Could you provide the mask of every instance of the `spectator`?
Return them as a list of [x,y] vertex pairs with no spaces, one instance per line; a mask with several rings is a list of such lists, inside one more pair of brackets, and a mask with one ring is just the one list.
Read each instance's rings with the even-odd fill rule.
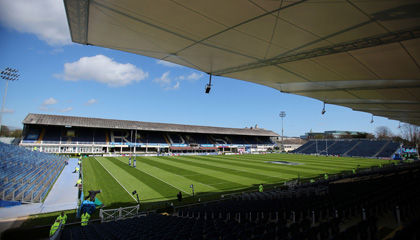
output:
[[96,194],[101,193],[101,190],[95,190],[97,191],[93,190],[89,190],[91,191],[87,191],[89,192],[88,196],[85,197],[85,201],[86,200],[89,198],[90,201],[93,202],[95,201]]
[[50,237],[54,235],[54,234],[58,229],[60,225],[61,222],[62,221],[57,218],[54,223],[51,227],[49,235]]
[[67,220],[67,216],[63,210],[61,213],[57,218],[57,220],[60,220],[61,221],[61,225],[63,229],[64,227],[64,226]]
[[81,178],[79,178],[76,183],[75,187],[77,187],[81,185],[82,183],[82,182]]
[[90,218],[90,214],[87,212],[86,212],[82,214],[81,217],[81,226],[83,227],[88,225],[88,222]]

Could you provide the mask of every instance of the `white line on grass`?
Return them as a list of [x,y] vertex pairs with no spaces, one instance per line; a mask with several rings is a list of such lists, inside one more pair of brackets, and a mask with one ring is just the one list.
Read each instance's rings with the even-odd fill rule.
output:
[[[180,175],[172,172],[166,171],[174,175],[176,175],[183,178],[190,180],[187,176],[186,178],[187,175],[183,176],[184,175]],[[207,184],[197,180],[192,180],[198,182],[199,182],[199,183],[207,186],[216,190],[219,190],[215,188],[210,185]],[[145,163],[143,163],[148,165],[150,166],[152,165]],[[204,175],[202,174],[197,174],[200,175]],[[161,171],[165,171],[167,170],[163,170]],[[144,157],[147,158],[149,157]],[[156,168],[158,168],[157,166]],[[190,174],[189,176],[191,176]]]
[[209,185],[212,186],[223,184],[226,184],[228,182],[220,182],[211,184]]
[[93,158],[109,173],[120,185],[137,203],[137,199],[123,186],[117,179],[118,178],[116,178],[108,171],[109,170],[105,168],[101,162],[96,159],[96,157]]
[[[191,194],[179,188],[178,188],[171,184],[163,180],[156,176],[150,174],[137,168],[135,169],[139,171],[140,171],[146,174],[159,180],[167,184],[168,185],[172,186],[172,187],[182,191],[183,192],[189,195],[191,195]],[[136,165],[139,166],[139,164]]]
[[[234,173],[246,173],[246,174],[250,173],[254,173],[255,172],[245,170],[233,169],[228,167],[220,166],[215,165],[215,167],[226,169],[231,171],[230,175],[235,174],[233,175],[237,175]],[[278,178],[282,180],[286,180],[288,179],[279,177],[275,176],[272,176],[271,173],[269,177],[276,178]],[[186,161],[194,162],[194,160],[190,160],[190,158],[180,157]],[[193,157],[198,157],[194,159],[200,159],[207,158],[204,156],[195,156]],[[247,177],[238,175],[241,177],[245,177],[244,178],[260,180],[254,177]],[[201,162],[200,164],[211,166],[214,166],[206,162]],[[216,162],[216,164],[230,164],[228,163],[220,163]],[[209,170],[221,172],[218,170],[217,170],[216,170],[211,169]],[[256,173],[259,175],[265,176],[264,175]],[[265,171],[267,170],[262,170]],[[202,166],[201,168],[203,168]]]

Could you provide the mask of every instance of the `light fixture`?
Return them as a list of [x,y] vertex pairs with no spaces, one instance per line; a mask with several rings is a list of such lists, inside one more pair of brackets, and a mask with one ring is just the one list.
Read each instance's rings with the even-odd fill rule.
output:
[[370,122],[371,123],[375,122],[374,121],[373,118],[373,114]]
[[322,116],[323,115],[326,113],[325,106],[325,101],[323,104],[323,108],[321,112]]
[[209,78],[209,82],[210,83],[206,84],[205,89],[205,93],[208,94],[210,93],[212,84],[211,85],[212,74],[208,75],[211,76]]
[[0,78],[6,81],[5,90],[3,97],[3,101],[1,106],[0,115],[0,131],[1,133],[2,120],[2,116],[4,112],[5,100],[6,100],[8,85],[9,82],[11,82],[19,80],[19,77],[18,70],[13,68],[7,67],[3,70],[0,72]]
[[281,142],[282,146],[281,144],[281,150],[282,152],[284,151],[283,136],[283,132],[284,134],[283,129],[283,120],[286,116],[286,115],[285,111],[281,111],[279,115],[281,117],[282,121],[282,129]]

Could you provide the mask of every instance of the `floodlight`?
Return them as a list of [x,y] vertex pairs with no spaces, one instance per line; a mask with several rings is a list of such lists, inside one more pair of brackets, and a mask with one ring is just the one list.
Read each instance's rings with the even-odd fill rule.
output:
[[286,116],[286,115],[285,111],[281,111],[279,115],[281,117],[282,121],[282,129],[281,142],[282,146],[281,151],[284,151],[284,147],[283,136],[284,132],[283,131],[283,120]]
[[373,118],[373,114],[370,122],[371,123],[375,122],[374,121]]
[[2,115],[4,112],[5,100],[6,100],[8,85],[9,82],[17,81],[19,78],[18,70],[8,67],[6,67],[4,71],[3,69],[0,74],[0,78],[6,81],[5,91],[3,97],[3,101],[1,106],[0,115],[0,130],[1,132],[2,119]]
[[205,93],[208,94],[210,93],[212,84],[211,85],[212,74],[209,74],[209,82],[210,83],[206,84],[205,91]]
[[325,101],[323,104],[323,108],[321,112],[322,116],[323,115],[326,113],[325,106]]
[[211,85],[210,84],[206,84],[205,91],[206,94],[210,94],[209,93],[211,89]]

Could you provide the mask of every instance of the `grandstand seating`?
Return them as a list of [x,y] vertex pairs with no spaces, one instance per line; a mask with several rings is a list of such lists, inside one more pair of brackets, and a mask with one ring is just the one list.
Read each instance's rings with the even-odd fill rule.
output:
[[209,137],[212,142],[214,142],[214,144],[218,144],[222,145],[224,144],[228,144],[228,142],[226,138],[225,140],[225,136],[217,135],[210,135]]
[[[165,144],[218,144],[222,145],[226,144],[241,145],[259,145],[257,144],[271,145],[275,144],[268,137],[261,137],[249,136],[233,135],[223,136],[203,134],[168,133],[144,131],[145,132],[138,132],[139,137],[136,143]],[[40,134],[40,129],[30,130],[24,137],[23,142],[30,142],[38,140],[48,143],[58,142],[65,143],[105,143],[108,130],[104,129],[82,128],[74,128],[75,136],[66,136],[62,129],[52,126],[43,129],[44,135]],[[115,136],[124,136],[128,133],[122,131],[114,130]],[[122,141],[122,137],[115,137],[116,143]],[[169,140],[165,141],[165,136]],[[131,141],[130,137],[126,140]],[[41,136],[42,139],[37,139]]]
[[156,132],[149,132],[147,135],[147,137],[146,142],[142,142],[144,143],[155,144],[159,144],[166,143],[166,142],[162,133]]
[[231,144],[248,144],[242,136],[234,135],[230,135],[232,136],[228,136],[228,140],[229,139]]
[[63,168],[65,164],[65,157],[36,152],[29,151],[19,147],[7,144],[0,143],[0,198],[4,200],[12,200],[28,202],[38,202],[42,201]]
[[38,140],[40,133],[40,129],[35,128],[33,129],[32,129],[29,131],[28,132],[26,135],[26,140],[27,140],[31,141],[30,140],[34,141]]
[[300,147],[292,151],[292,153],[313,154],[332,155],[351,156],[366,157],[373,157],[390,158],[395,152],[399,148],[399,143],[394,142],[387,140],[368,140],[353,139],[349,140],[311,140],[306,143]]
[[387,157],[392,156],[395,152],[400,146],[400,144],[396,142],[389,142],[389,144],[375,157]]
[[257,137],[257,142],[260,144],[273,144],[273,143],[270,139],[269,137]]
[[371,240],[378,239],[378,220],[384,216],[391,217],[387,221],[396,221],[394,214],[398,205],[402,222],[408,226],[395,235],[394,239],[417,239],[412,237],[419,237],[419,231],[412,220],[420,218],[420,207],[417,203],[420,199],[420,190],[417,186],[420,182],[420,167],[417,163],[400,167],[389,166],[366,173],[362,172],[358,175],[352,175],[352,181],[306,183],[297,188],[276,190],[269,192],[257,192],[244,194],[234,198],[191,206],[182,207],[176,210],[174,216],[168,216],[153,214],[143,217],[110,222],[99,224],[91,224],[83,228],[79,226],[65,228],[61,239],[67,240],[78,239],[242,239],[300,239],[304,240],[339,239],[361,239]]
[[211,143],[208,138],[207,135],[201,134],[196,134],[192,135],[192,137],[195,141],[196,144],[211,144]]
[[108,153],[129,154],[130,152],[154,154],[162,153],[177,154],[208,154],[220,151],[236,153],[243,152],[270,152],[276,144],[270,139],[279,136],[272,131],[261,128],[230,128],[160,123],[91,118],[36,114],[28,114],[24,121],[23,137],[19,145],[31,148],[36,147],[50,153],[61,153],[101,154]]
[[364,141],[364,142],[357,145],[357,146],[347,153],[347,155],[352,156],[374,156],[387,142],[388,141],[377,140],[375,141]]
[[107,133],[106,130],[102,129],[96,129],[95,132],[94,138],[94,142],[101,143],[105,143],[106,141],[106,137]]
[[173,141],[170,143],[175,144],[185,144],[185,140],[182,139],[179,134],[168,134],[169,138]]
[[95,134],[94,131],[94,129],[88,128],[87,128],[82,131],[78,131],[76,135],[71,139],[72,141],[83,142],[89,142],[87,143],[93,142]]
[[328,150],[328,154],[333,155],[341,155],[348,151],[348,150],[353,148],[353,147],[360,142],[356,141],[349,140],[347,141],[336,141],[336,142],[332,148],[330,147]]
[[45,134],[41,140],[46,141],[52,142],[53,141],[58,141],[63,140],[61,141],[65,141],[68,139],[61,139],[62,134],[61,133],[60,129],[56,127],[51,127],[49,128],[44,130],[45,132]]

